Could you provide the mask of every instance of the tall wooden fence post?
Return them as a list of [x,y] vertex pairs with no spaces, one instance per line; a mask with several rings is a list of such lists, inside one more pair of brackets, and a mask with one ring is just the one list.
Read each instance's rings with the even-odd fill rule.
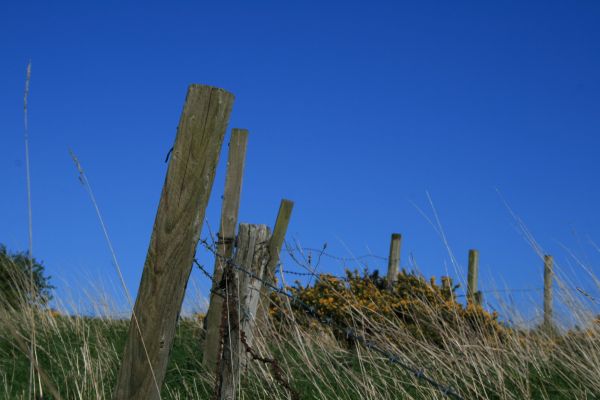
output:
[[129,329],[122,361],[116,384],[114,400],[154,400],[159,398],[180,311],[213,182],[219,155],[234,99],[233,95],[221,89],[200,85],[191,85],[188,90],[160,200],[147,255]]
[[479,254],[477,250],[471,249],[469,252],[468,270],[467,291],[467,299],[468,303],[472,304],[476,304],[480,305],[481,296],[478,292],[478,284]]
[[545,255],[544,258],[544,317],[543,324],[545,328],[551,328],[553,324],[553,296],[552,292],[553,274],[553,257],[549,255]]
[[392,233],[391,238],[389,256],[388,262],[387,281],[387,285],[390,290],[396,281],[399,269],[400,261],[400,253],[402,237],[400,233]]
[[240,224],[239,229],[236,252],[234,260],[235,265],[246,270],[241,272],[238,268],[227,267],[224,285],[225,289],[226,307],[222,343],[221,358],[219,362],[219,382],[217,398],[224,400],[232,400],[236,398],[239,372],[244,369],[247,362],[245,346],[252,346],[256,313],[262,284],[261,280],[269,257],[268,248],[270,233],[267,225],[258,225]]
[[[276,268],[279,262],[280,253],[291,217],[294,203],[290,200],[282,199],[271,238],[269,242],[269,260],[266,267],[264,275],[264,280],[270,283],[275,281]],[[259,301],[259,307],[257,316],[258,324],[264,324],[267,320],[268,316],[270,288],[263,286],[261,291],[261,295]]]
[[225,260],[232,258],[235,238],[235,229],[237,224],[245,159],[248,136],[248,131],[243,129],[233,129],[229,146],[225,188],[223,198],[220,225],[217,244],[217,254],[215,258],[213,281],[209,307],[207,313],[205,326],[207,330],[204,343],[203,364],[209,371],[215,371],[217,360],[223,298],[213,293],[222,277]]

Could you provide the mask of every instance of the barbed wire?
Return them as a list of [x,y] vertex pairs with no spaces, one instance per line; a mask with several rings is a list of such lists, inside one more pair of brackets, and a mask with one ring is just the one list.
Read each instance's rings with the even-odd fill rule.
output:
[[576,287],[572,290],[574,290],[580,293],[593,302],[600,304],[600,301],[581,288],[580,287]]
[[[304,272],[289,270],[280,270],[279,272],[284,274],[305,277],[313,277],[320,279],[324,276],[347,282],[351,279],[346,276],[334,275],[334,274],[326,272],[319,273],[310,271]],[[519,293],[527,293],[540,292],[544,291],[544,287],[536,287],[532,288],[517,288],[493,289],[479,290],[478,292],[485,294],[497,294],[504,293],[508,294]],[[577,292],[585,297],[589,300],[600,305],[600,299],[595,297],[580,287],[564,287],[564,289]],[[467,297],[467,293],[454,293],[454,298],[463,298]]]
[[[285,244],[287,252],[295,263],[306,269],[310,269],[295,257],[293,253],[299,253],[303,255],[305,251],[318,253],[319,257],[327,257],[338,261],[347,262],[358,262],[365,267],[369,266],[367,263],[360,261],[368,258],[385,261],[388,261],[389,258],[371,253],[353,257],[345,257],[339,256],[326,252],[327,243],[320,249],[309,247],[303,247],[297,246],[294,249],[286,240]],[[480,290],[482,294],[499,293],[511,293],[544,291],[544,287],[536,287],[538,288],[494,289]],[[321,275],[327,275],[340,280],[347,280],[346,276],[338,276],[328,273],[316,274],[316,266],[313,271],[301,272],[289,270],[282,270],[283,273],[297,276],[318,277]],[[574,287],[564,287],[566,289],[577,292],[585,297],[589,300],[600,305],[600,298],[595,297],[580,287],[576,286]],[[312,258],[310,252],[307,257],[308,264],[310,265]],[[459,294],[454,297],[466,297],[466,294]]]
[[[335,328],[345,333],[347,338],[355,341],[385,357],[390,363],[400,366],[417,378],[429,384],[448,397],[460,400],[463,398],[451,387],[444,385],[427,376],[423,370],[403,362],[400,356],[386,350],[376,343],[359,334],[352,328],[338,324],[330,317],[320,317],[316,308],[306,303],[288,291],[286,287],[278,287],[240,265],[235,263],[233,258],[227,258],[217,253],[214,239],[211,244],[205,238],[199,242],[215,256],[236,270],[255,279],[274,292],[287,298],[309,316],[324,325]],[[370,254],[357,257],[339,257],[325,252],[326,245],[321,249],[306,247],[297,247],[301,250],[290,249],[286,242],[287,252],[297,264],[309,270],[305,272],[279,269],[280,273],[298,276],[313,277],[320,280],[325,276],[341,280],[348,280],[348,276],[338,276],[328,273],[316,273],[321,256],[343,261],[354,261],[370,257],[378,259],[387,260],[387,258]],[[304,254],[299,250],[318,253],[317,264],[311,270],[294,257],[293,253]],[[533,288],[499,289],[480,290],[482,294],[499,293],[522,293],[543,291],[544,287],[531,287]],[[194,259],[195,263],[204,275],[213,283],[214,277],[200,264]],[[580,293],[593,302],[599,301],[579,287],[569,288]],[[310,267],[313,256],[309,253],[307,259]],[[454,297],[459,298],[466,297],[466,294],[455,294]],[[485,302],[494,312],[495,310],[491,303]]]
[[[364,254],[359,256],[347,257],[338,256],[327,252],[324,252],[323,249],[319,249],[308,247],[301,247],[300,250],[313,252],[320,253],[325,257],[333,259],[339,261],[347,262],[364,260],[365,259],[375,259],[384,261],[388,261],[388,257],[384,257],[379,255],[371,254]],[[286,251],[299,252],[299,249],[286,248]]]
[[[239,336],[240,344],[244,346],[245,353],[249,354],[251,359],[255,361],[261,362],[271,367],[272,375],[277,382],[288,391],[293,400],[299,400],[298,394],[284,377],[284,373],[276,358],[262,357],[248,344],[246,333],[243,329],[241,324],[239,312],[247,313],[241,306],[236,287],[237,283],[233,277],[233,263],[227,263],[223,272],[220,285],[224,287],[224,305],[221,311],[221,320],[219,336],[219,354],[217,360],[217,371],[221,371],[221,366],[224,361],[232,361],[231,347],[227,353],[230,360],[224,359],[226,344],[232,345],[231,338],[232,332],[235,330],[239,331]],[[223,381],[224,375],[218,372],[215,377],[215,386],[213,395],[213,399],[216,400],[222,397]],[[200,267],[200,265],[194,258],[194,262]],[[229,363],[225,363],[226,368]]]
[[284,288],[280,288],[265,280],[253,272],[236,263],[232,258],[228,258],[219,254],[215,248],[206,240],[202,239],[200,243],[215,256],[219,258],[228,265],[260,282],[266,287],[274,292],[290,299],[293,304],[299,307],[309,316],[323,325],[336,328],[345,334],[347,338],[355,341],[385,357],[390,363],[397,365],[409,372],[417,379],[426,382],[446,396],[458,400],[464,400],[452,387],[440,383],[426,375],[424,369],[420,369],[410,365],[402,360],[400,356],[384,349],[374,342],[357,333],[354,329],[337,323],[330,317],[325,317],[319,316],[316,308],[306,303],[296,296],[290,293]]
[[216,281],[215,280],[213,277],[213,275],[208,272],[203,265],[201,265],[194,257],[193,261],[194,263],[207,278],[212,282]]

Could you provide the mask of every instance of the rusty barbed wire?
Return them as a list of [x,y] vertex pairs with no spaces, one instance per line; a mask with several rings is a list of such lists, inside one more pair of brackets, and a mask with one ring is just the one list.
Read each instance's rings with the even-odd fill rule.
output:
[[[216,370],[218,372],[215,377],[215,386],[212,399],[217,400],[221,395],[223,380],[223,375],[219,372],[223,363],[223,356],[225,347],[225,343],[231,333],[232,327],[239,330],[240,342],[244,347],[244,351],[249,354],[252,360],[261,362],[270,365],[273,376],[276,381],[290,393],[292,400],[300,400],[299,394],[292,388],[288,381],[284,379],[284,372],[275,358],[264,357],[257,354],[247,342],[245,332],[240,325],[240,317],[238,313],[239,299],[236,293],[236,283],[233,275],[234,261],[226,261],[225,269],[219,285],[224,289],[224,297],[225,301],[221,313],[221,323],[219,333],[219,347]],[[205,272],[205,275],[210,276],[210,274],[204,270],[198,262],[194,258],[194,263]],[[231,349],[229,349],[229,356],[232,357]]]
[[342,326],[334,321],[331,317],[323,317],[319,316],[316,308],[306,303],[283,288],[280,288],[263,279],[256,274],[240,265],[236,264],[234,260],[220,255],[212,245],[207,240],[203,239],[199,241],[204,247],[216,257],[221,258],[228,266],[249,276],[259,281],[266,287],[274,292],[290,299],[293,304],[301,308],[303,312],[323,325],[330,327],[336,328],[345,334],[347,338],[360,343],[368,349],[372,350],[380,354],[392,364],[397,365],[413,375],[417,379],[426,382],[446,396],[456,400],[465,400],[450,386],[442,384],[427,376],[423,369],[414,367],[403,361],[399,355],[384,349],[374,342],[357,333],[354,329],[346,326]]

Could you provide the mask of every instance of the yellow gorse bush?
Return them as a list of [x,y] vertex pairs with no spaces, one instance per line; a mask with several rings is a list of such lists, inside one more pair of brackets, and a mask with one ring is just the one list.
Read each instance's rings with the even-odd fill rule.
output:
[[[385,278],[380,277],[377,271],[373,273],[346,270],[343,278],[323,274],[311,285],[304,286],[298,281],[287,289],[304,304],[304,308],[291,302],[296,320],[309,322],[305,315],[305,305],[311,306],[318,317],[329,319],[337,326],[352,326],[368,332],[373,325],[384,326],[388,320],[399,321],[411,335],[442,346],[443,330],[459,330],[465,334],[501,337],[506,331],[498,321],[497,313],[489,313],[480,306],[472,304],[465,306],[457,301],[455,291],[459,286],[452,286],[452,280],[448,277],[442,277],[442,285],[437,285],[435,278],[427,280],[421,275],[403,270],[398,275],[395,283],[388,288]],[[283,316],[284,310],[280,305],[280,300],[274,295],[271,315],[278,318]]]

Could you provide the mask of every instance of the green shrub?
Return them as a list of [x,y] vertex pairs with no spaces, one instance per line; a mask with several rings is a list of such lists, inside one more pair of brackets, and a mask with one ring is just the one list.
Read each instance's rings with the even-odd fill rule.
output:
[[[10,253],[4,245],[0,244],[0,307],[8,307],[19,308],[26,304],[45,304],[52,298],[51,291],[54,287],[50,285],[50,277],[45,275],[45,269],[42,263],[34,259],[30,262],[29,258],[25,252]],[[33,282],[30,281],[32,276]]]

